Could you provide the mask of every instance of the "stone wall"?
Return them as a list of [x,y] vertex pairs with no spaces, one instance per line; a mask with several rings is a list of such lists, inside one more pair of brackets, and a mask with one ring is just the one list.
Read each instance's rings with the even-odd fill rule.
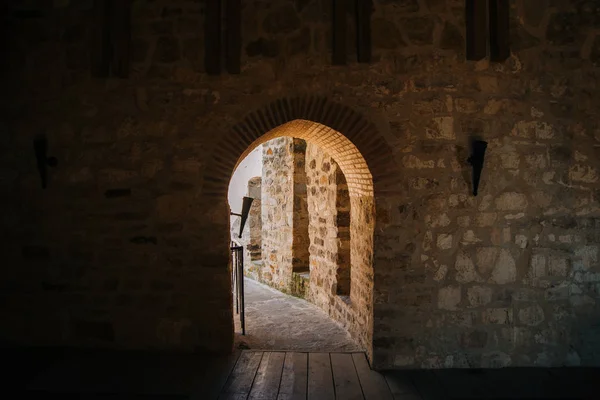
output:
[[[351,247],[356,246],[355,253],[363,252],[362,245],[351,240],[351,207],[346,180],[335,160],[316,145],[308,144],[306,155],[306,169],[308,180],[308,199],[310,223],[309,228],[310,244],[310,286],[306,298],[321,308],[350,331],[354,337],[366,346],[368,342],[364,329],[356,325],[357,319],[356,315],[366,315],[366,309],[356,309],[359,305],[365,308],[365,304],[357,299],[361,292],[368,291],[367,287],[360,287],[360,281],[355,287],[351,283]],[[353,230],[360,233],[357,238],[365,237],[369,224],[353,226]],[[363,264],[358,263],[357,268],[371,269]],[[355,211],[360,214],[360,206]],[[362,253],[357,259],[363,258]],[[355,275],[360,275],[356,270]]]
[[[231,241],[236,245],[244,246],[244,274],[254,279],[258,280],[258,272],[262,267],[262,220],[261,211],[262,207],[261,202],[261,177],[254,177],[249,179],[246,185],[247,190],[244,195],[254,199],[252,203],[248,217],[241,238],[239,237],[241,218],[237,216],[231,226]],[[241,209],[233,211],[237,213],[241,211]]]
[[290,137],[282,137],[263,144],[263,173],[261,190],[262,214],[262,247],[263,263],[262,267],[258,272],[258,280],[285,292],[290,291],[293,263],[293,244],[294,180],[294,139]]
[[[7,2],[2,18],[4,61],[0,152],[1,230],[5,268],[0,271],[1,336],[4,343],[227,351],[233,343],[228,241],[229,233],[226,187],[237,160],[260,135],[271,139],[289,129],[311,128],[293,136],[317,142],[341,165],[351,194],[352,224],[373,224],[375,235],[351,228],[351,236],[361,247],[352,247],[352,300],[361,303],[366,348],[376,367],[414,368],[561,365],[600,365],[600,282],[599,127],[600,47],[598,10],[591,1],[511,0],[511,58],[502,63],[464,61],[464,2],[453,0],[375,0],[372,19],[373,61],[370,65],[355,64],[351,50],[348,66],[331,66],[330,1],[283,2],[267,6],[261,1],[247,2],[243,12],[242,74],[207,77],[203,65],[203,4],[192,0],[134,1],[131,78],[100,79],[90,76],[94,17],[88,0]],[[481,135],[489,144],[479,197],[471,197],[467,146],[470,135]],[[59,167],[50,170],[48,188],[42,191],[32,148],[33,137],[46,132],[50,155],[58,157]],[[359,151],[373,175],[347,161]],[[306,119],[329,126],[347,137],[356,147],[317,124],[310,126]],[[281,132],[272,129],[289,122]]]
[[338,238],[336,202],[337,192],[336,171],[339,167],[330,156],[317,146],[309,143],[306,154],[306,171],[309,184],[307,188],[310,220],[309,228],[310,246],[310,273],[311,282],[308,299],[330,314],[330,308],[333,304],[337,291],[337,281],[336,277],[338,252]]

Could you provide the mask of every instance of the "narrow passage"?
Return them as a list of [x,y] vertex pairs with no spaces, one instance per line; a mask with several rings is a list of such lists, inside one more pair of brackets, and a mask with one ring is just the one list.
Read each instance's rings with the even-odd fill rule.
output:
[[327,352],[354,352],[362,350],[342,327],[316,306],[302,299],[287,295],[249,278],[245,278],[246,326],[246,335],[242,337],[238,314],[234,314],[236,337],[236,347],[249,349],[272,350],[318,351]]

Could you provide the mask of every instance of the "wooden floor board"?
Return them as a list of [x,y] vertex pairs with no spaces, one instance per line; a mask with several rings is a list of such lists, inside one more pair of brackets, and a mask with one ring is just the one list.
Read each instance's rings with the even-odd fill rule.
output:
[[235,366],[226,383],[222,393],[219,399],[232,398],[231,395],[249,395],[256,373],[263,355],[263,352],[254,352],[244,351],[240,356]]
[[277,400],[285,357],[285,352],[266,352],[264,353],[253,383],[249,398],[251,400]]
[[330,353],[335,391],[336,399],[353,400],[363,400],[364,398],[351,353]]
[[329,353],[308,353],[308,400],[331,400],[335,399],[330,357]]
[[371,369],[364,353],[354,353],[352,356],[362,390],[365,400],[392,400],[393,397],[388,385],[383,375]]
[[307,353],[300,353],[288,352],[285,356],[285,360],[282,374],[278,400],[306,400],[307,396],[308,355]]

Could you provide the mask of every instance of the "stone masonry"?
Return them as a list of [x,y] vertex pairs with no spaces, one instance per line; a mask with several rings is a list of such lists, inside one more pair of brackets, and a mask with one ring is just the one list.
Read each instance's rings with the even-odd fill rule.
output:
[[[3,260],[0,272],[1,344],[36,346],[83,346],[191,351],[232,351],[233,335],[227,185],[238,160],[261,143],[287,135],[319,146],[337,163],[346,178],[351,206],[351,305],[360,311],[349,331],[360,340],[375,368],[468,368],[514,366],[600,366],[600,116],[600,11],[595,0],[511,0],[511,57],[503,63],[465,61],[464,1],[452,0],[373,0],[372,22],[373,63],[356,64],[351,26],[347,66],[331,66],[331,0],[244,2],[242,72],[238,75],[208,76],[204,71],[204,3],[193,0],[134,0],[132,11],[132,62],[129,79],[93,78],[91,62],[95,54],[92,0],[10,0],[3,6],[3,94],[0,107],[0,218]],[[489,143],[478,197],[470,195],[469,137],[477,135]],[[48,136],[48,155],[58,157],[58,167],[49,169],[48,187],[42,190],[32,146],[36,134]]]
[[263,177],[265,185],[261,185],[261,214],[256,217],[261,218],[261,244],[262,262],[248,267],[253,271],[249,276],[284,292],[292,292],[292,273],[308,272],[309,260],[308,215],[305,162],[306,141],[289,137],[283,137],[266,142],[263,149]]
[[241,218],[237,216],[231,228],[231,241],[244,247],[244,273],[248,276],[258,280],[258,270],[262,265],[262,253],[261,249],[262,239],[261,198],[261,177],[254,177],[248,180],[246,195],[254,199],[252,203],[246,224],[242,233],[242,238],[239,237],[239,230],[241,222]]
[[[367,308],[357,309],[358,304],[366,307],[365,303],[353,299],[360,290],[369,291],[368,287],[356,285],[354,296],[351,292],[351,203],[345,178],[336,162],[318,146],[303,140],[284,137],[266,142],[264,146],[263,172],[266,184],[262,186],[262,199],[265,204],[263,218],[265,240],[263,249],[266,258],[260,263],[247,263],[247,275],[280,290],[305,298],[318,306],[346,328],[365,346],[368,342],[364,328],[356,324],[359,315],[366,319],[368,312]],[[365,226],[354,226],[355,231],[363,231]],[[297,265],[302,256],[308,258],[303,264]],[[290,241],[293,256],[290,261]],[[250,235],[250,227],[246,236]]]
[[[351,303],[351,278],[350,201],[344,176],[335,160],[315,145],[308,144],[306,155],[306,167],[308,178],[308,193],[310,224],[309,229],[311,244],[310,250],[311,282],[307,298],[325,311],[356,335],[357,329],[352,327],[355,317],[355,313],[366,313],[366,310],[355,310],[356,303]],[[361,226],[354,229],[360,230]]]
[[249,229],[249,242],[247,246],[250,261],[262,261],[262,203],[261,199],[262,195],[262,177],[253,177],[248,182],[248,196],[254,199],[253,200],[247,222]]
[[290,288],[293,265],[293,248],[294,196],[294,139],[290,137],[282,137],[266,143],[263,148],[263,174],[261,191],[262,207],[262,244],[263,264],[258,273],[258,280],[284,292],[288,292]]

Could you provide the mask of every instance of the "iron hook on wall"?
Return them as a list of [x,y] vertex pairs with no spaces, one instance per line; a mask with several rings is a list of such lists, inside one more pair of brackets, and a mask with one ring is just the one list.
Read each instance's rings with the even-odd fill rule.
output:
[[43,189],[47,188],[47,167],[56,167],[58,163],[56,157],[48,157],[47,154],[48,146],[48,142],[47,138],[45,134],[38,134],[34,139],[34,148],[37,164],[37,168],[39,172]]
[[468,163],[472,165],[473,171],[472,175],[473,179],[472,186],[473,184],[473,195],[477,196],[478,192],[479,184],[484,163],[484,159],[487,146],[487,142],[476,138],[471,138],[471,156],[467,160]]
[[246,196],[244,196],[243,199],[242,212],[240,213],[236,213],[230,212],[230,215],[238,216],[241,217],[241,220],[239,233],[238,238],[242,238],[244,227],[248,217],[252,203],[254,199]]

